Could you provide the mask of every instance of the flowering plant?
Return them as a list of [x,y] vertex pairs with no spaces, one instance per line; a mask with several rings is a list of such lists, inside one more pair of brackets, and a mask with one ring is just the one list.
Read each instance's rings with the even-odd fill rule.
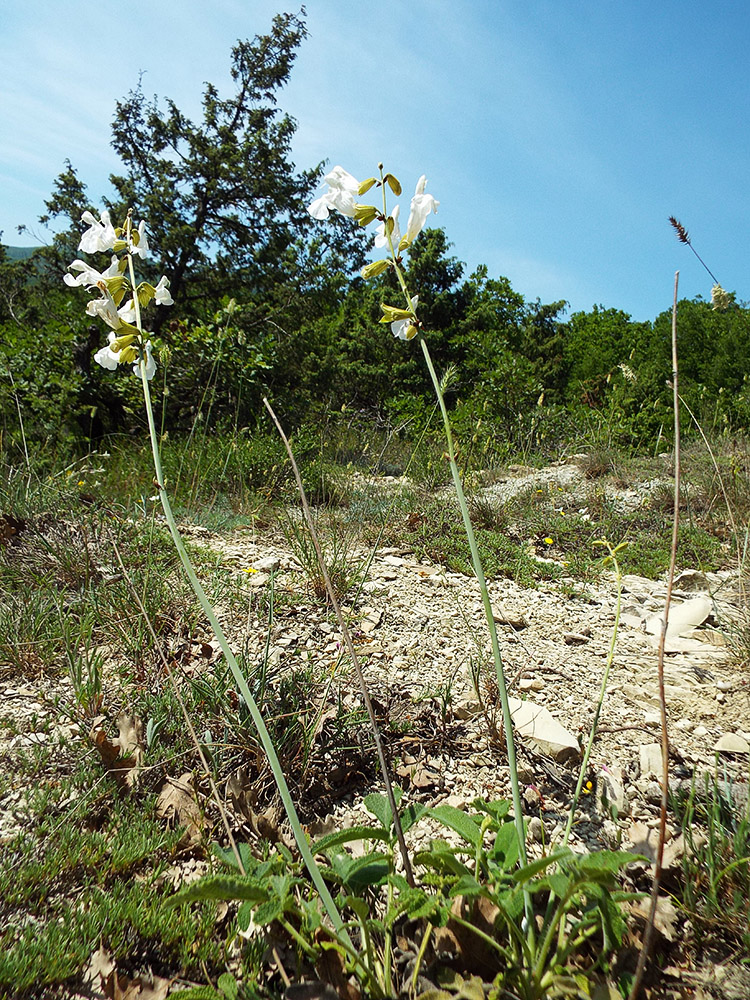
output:
[[[153,301],[157,305],[172,305],[168,279],[163,275],[155,287],[146,281],[136,282],[134,257],[146,258],[149,250],[145,222],[141,221],[135,229],[129,212],[123,227],[114,227],[106,209],[98,219],[90,212],[85,212],[81,220],[89,226],[81,238],[79,250],[89,253],[114,251],[109,267],[100,272],[80,259],[73,261],[64,277],[66,285],[99,291],[99,297],[90,300],[86,307],[86,314],[100,317],[110,329],[108,343],[95,354],[95,361],[107,370],[115,370],[119,364],[133,364],[133,373],[141,378],[157,486],[166,522],[186,574],[201,607],[212,628],[242,697],[247,705],[264,749],[300,853],[333,926],[345,944],[352,947],[348,933],[313,855],[297,814],[277,753],[255,699],[191,562],[175,520],[164,484],[158,436],[153,414],[149,384],[156,370],[149,334],[143,331],[141,310]],[[238,853],[238,863],[243,867]]]
[[[586,770],[587,755],[584,759],[563,845],[529,864],[508,688],[490,597],[464,492],[444,392],[450,374],[441,381],[436,373],[418,314],[419,298],[407,287],[401,254],[412,244],[439,203],[426,192],[426,177],[420,177],[413,195],[405,235],[400,235],[398,205],[388,212],[387,191],[401,195],[401,184],[380,165],[380,176],[360,183],[338,166],[325,178],[330,188],[308,208],[314,218],[324,220],[332,209],[351,217],[364,226],[376,221],[375,248],[387,250],[387,256],[366,265],[361,274],[366,279],[391,270],[404,297],[401,304],[381,303],[381,323],[389,324],[395,338],[418,341],[432,381],[443,420],[450,469],[480,592],[490,639],[501,706],[511,788],[513,820],[497,829],[494,851],[501,842],[505,845],[494,857],[502,859],[498,895],[493,897],[492,862],[479,862],[483,836],[493,822],[509,813],[508,803],[478,803],[488,814],[477,827],[467,823],[465,813],[441,806],[431,813],[464,838],[476,852],[476,868],[460,870],[459,882],[448,894],[457,898],[459,891],[493,900],[497,910],[492,936],[482,936],[482,941],[503,954],[501,963],[506,968],[494,980],[495,989],[510,984],[508,995],[541,998],[548,995],[580,995],[581,977],[574,975],[576,953],[592,934],[601,932],[605,947],[622,933],[624,922],[603,892],[599,874],[618,870],[631,856],[619,851],[578,860],[566,845]],[[429,869],[433,862],[441,877],[460,869],[447,865],[442,845],[436,853],[424,852],[417,859]],[[382,208],[362,204],[356,199],[376,185],[382,190]],[[508,936],[507,950],[497,932],[504,923]],[[608,674],[606,670],[599,707],[603,700]],[[535,911],[534,898],[547,902]],[[588,754],[596,732],[593,727],[589,741]],[[451,919],[458,920],[454,904]],[[479,885],[479,871],[486,879]],[[550,536],[544,543],[555,544]]]
[[[427,179],[424,174],[419,178],[411,201],[406,233],[402,236],[399,229],[399,206],[388,212],[387,195],[389,190],[398,198],[402,192],[401,184],[393,174],[384,172],[380,163],[378,176],[360,182],[338,165],[324,178],[329,187],[324,194],[311,203],[308,210],[314,219],[325,220],[332,209],[353,218],[362,226],[378,222],[374,244],[377,249],[387,248],[387,256],[363,266],[361,273],[366,280],[391,269],[403,294],[403,305],[381,304],[381,323],[389,324],[394,337],[404,340],[418,338],[431,378],[442,415],[447,445],[447,456],[480,590],[492,648],[498,687],[503,713],[503,722],[510,773],[515,822],[521,863],[526,864],[525,835],[508,690],[490,598],[457,462],[453,436],[442,385],[435,371],[418,314],[419,299],[407,287],[403,266],[402,253],[409,248],[422,230],[430,214],[437,213],[439,202],[426,191]],[[375,186],[382,192],[382,207],[364,204],[356,200]],[[532,941],[534,934],[530,892],[524,891],[524,901],[528,931]]]
[[130,213],[123,227],[113,227],[108,210],[103,210],[98,221],[90,211],[83,212],[82,221],[90,226],[81,237],[78,249],[87,253],[114,251],[109,267],[100,272],[82,260],[76,259],[69,265],[68,270],[63,279],[67,285],[99,291],[99,297],[90,300],[86,307],[87,315],[100,318],[110,329],[108,343],[95,354],[94,360],[107,370],[115,370],[119,364],[133,363],[133,374],[151,380],[156,369],[151,340],[143,331],[140,310],[152,301],[157,305],[172,305],[173,300],[169,292],[169,280],[163,275],[155,287],[146,281],[136,282],[133,259],[136,255],[145,260],[149,250],[144,220],[134,230]]
[[[427,178],[424,174],[419,178],[410,205],[406,232],[402,237],[399,224],[400,206],[396,205],[391,212],[387,214],[385,202],[387,188],[398,197],[403,193],[399,181],[390,173],[383,174],[381,165],[380,178],[371,177],[361,183],[339,165],[323,178],[328,186],[327,190],[309,205],[309,214],[318,221],[326,221],[332,209],[354,219],[363,227],[378,220],[374,242],[375,249],[385,249],[387,256],[363,266],[361,273],[365,280],[376,276],[391,268],[396,275],[405,297],[405,308],[382,304],[383,317],[380,322],[390,323],[392,332],[397,339],[410,340],[417,334],[420,326],[417,315],[418,295],[410,296],[406,288],[401,265],[401,255],[414,241],[423,229],[430,214],[436,213],[440,203],[430,194],[426,193]],[[383,209],[356,201],[375,186],[381,187],[383,195]]]

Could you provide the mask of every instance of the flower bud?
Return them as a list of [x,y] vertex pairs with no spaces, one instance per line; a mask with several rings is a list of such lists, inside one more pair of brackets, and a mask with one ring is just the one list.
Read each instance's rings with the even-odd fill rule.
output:
[[371,177],[360,183],[358,189],[358,193],[360,196],[362,195],[372,188],[372,187],[376,182],[376,177]]
[[138,285],[137,290],[138,301],[141,307],[147,306],[154,296],[155,292],[154,286],[147,282],[143,282]]
[[361,274],[363,278],[368,279],[376,276],[384,272],[390,265],[390,260],[386,259],[375,261],[364,266],[361,270]]
[[111,350],[116,353],[126,350],[131,346],[136,338],[136,334],[127,334],[113,340],[110,346]]
[[[138,351],[133,345],[122,348],[119,353],[119,362],[124,364],[135,362],[138,358]],[[114,343],[112,347],[114,351]]]
[[381,304],[381,309],[384,314],[380,321],[382,323],[390,323],[403,320],[409,320],[414,318],[414,314],[412,310],[408,310],[401,308],[393,307],[385,304]]
[[395,176],[390,173],[386,174],[384,179],[388,184],[392,191],[398,198],[402,193],[402,188],[399,182]]
[[377,209],[373,206],[358,204],[356,204],[354,208],[354,217],[359,223],[363,227],[371,223],[378,215]]
[[102,282],[106,287],[115,302],[115,304],[119,306],[129,286],[129,284],[123,275],[120,274],[102,278]]

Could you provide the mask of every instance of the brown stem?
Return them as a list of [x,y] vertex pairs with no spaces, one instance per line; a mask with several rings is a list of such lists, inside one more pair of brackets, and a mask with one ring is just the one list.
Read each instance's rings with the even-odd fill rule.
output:
[[362,669],[347,625],[330,578],[308,503],[297,464],[288,440],[267,398],[263,397],[263,402],[282,439],[291,463],[302,505],[305,519],[315,550],[318,563],[348,652],[352,662],[369,719],[392,816],[394,826],[403,860],[405,877],[410,886],[414,888],[415,882],[391,781],[376,717]]
[[677,306],[679,271],[675,273],[672,319],[672,346],[674,429],[674,448],[675,462],[672,541],[664,612],[657,656],[658,684],[661,723],[662,781],[659,832],[649,913],[642,947],[628,1000],[636,1000],[640,991],[652,940],[660,885],[662,875],[669,788],[669,747],[664,679],[664,659],[667,629],[676,562],[678,535],[680,488],[680,437],[677,342]]

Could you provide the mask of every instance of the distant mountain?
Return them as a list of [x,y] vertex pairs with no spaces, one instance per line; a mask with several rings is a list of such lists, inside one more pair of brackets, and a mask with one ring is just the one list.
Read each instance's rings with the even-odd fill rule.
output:
[[10,261],[28,259],[40,247],[24,247],[4,246],[5,251]]

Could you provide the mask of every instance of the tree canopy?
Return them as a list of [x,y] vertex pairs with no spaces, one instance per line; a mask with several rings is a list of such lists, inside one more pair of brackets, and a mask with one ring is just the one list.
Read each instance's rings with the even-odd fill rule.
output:
[[[60,278],[78,252],[82,212],[106,207],[117,221],[130,209],[148,223],[150,280],[168,276],[175,308],[152,311],[145,320],[157,344],[169,346],[168,389],[161,400],[165,430],[178,432],[194,425],[202,394],[210,393],[210,426],[251,426],[261,411],[261,396],[268,393],[293,423],[352,408],[398,426],[422,426],[430,414],[428,377],[414,344],[395,340],[381,321],[380,302],[394,297],[394,280],[388,271],[366,283],[357,272],[366,259],[366,232],[335,212],[324,226],[313,223],[306,208],[323,174],[322,164],[299,169],[291,158],[296,123],[279,103],[306,32],[304,10],[276,15],[268,32],[236,44],[230,52],[231,92],[223,95],[213,83],[204,84],[201,117],[193,122],[170,98],[146,97],[142,81],[115,107],[111,142],[121,162],[109,197],[93,203],[71,160],[65,162],[40,221],[62,220],[67,224],[49,246],[25,261],[12,261],[0,252],[0,365],[11,377],[0,385],[6,430],[21,398],[32,408],[28,429],[48,439],[67,436],[84,443],[109,432],[129,432],[138,421],[134,382],[125,371],[104,377],[90,361],[101,336]],[[669,313],[638,324],[620,310],[598,306],[566,317],[566,302],[526,301],[504,276],[490,276],[484,265],[468,276],[442,229],[425,229],[410,246],[405,262],[407,282],[419,294],[421,318],[438,369],[456,369],[449,396],[459,434],[478,448],[502,439],[519,448],[554,448],[566,426],[606,425],[608,437],[630,443],[661,438],[671,423]],[[750,421],[750,312],[731,298],[728,311],[718,312],[701,300],[679,303],[683,398],[694,411],[737,427]]]

